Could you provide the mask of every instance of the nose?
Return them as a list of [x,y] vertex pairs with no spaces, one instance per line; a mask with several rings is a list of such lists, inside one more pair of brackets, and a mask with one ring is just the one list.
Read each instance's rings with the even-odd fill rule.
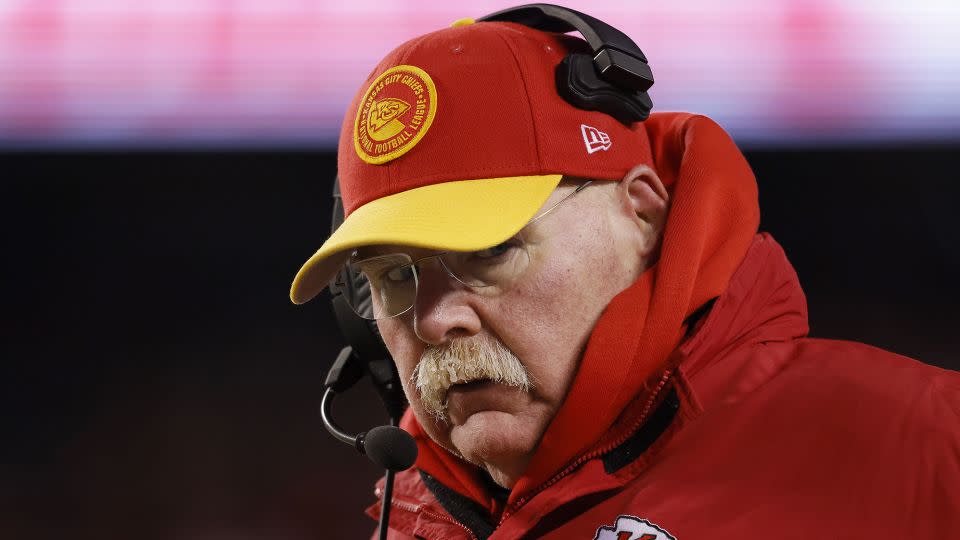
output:
[[418,291],[414,306],[414,329],[416,334],[423,342],[433,345],[441,345],[456,337],[467,337],[479,333],[482,327],[479,316],[471,303],[472,291],[466,286],[460,283],[443,269],[438,259],[430,259],[418,265],[419,275]]

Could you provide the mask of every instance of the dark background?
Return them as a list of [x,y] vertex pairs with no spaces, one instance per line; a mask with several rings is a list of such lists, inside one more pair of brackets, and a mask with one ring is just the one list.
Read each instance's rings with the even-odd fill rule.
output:
[[[2,374],[0,393],[0,538],[145,539],[304,539],[365,537],[375,526],[360,510],[373,501],[372,483],[379,474],[372,464],[325,434],[316,412],[325,372],[342,345],[324,298],[299,308],[289,303],[286,293],[294,273],[327,235],[335,158],[330,152],[157,152],[29,153],[0,155],[3,265]],[[746,151],[760,183],[762,226],[785,247],[807,292],[813,336],[860,340],[943,367],[960,369],[960,339],[956,330],[960,255],[958,145],[905,147]],[[365,387],[337,402],[344,427],[358,431],[386,421],[373,392]]]

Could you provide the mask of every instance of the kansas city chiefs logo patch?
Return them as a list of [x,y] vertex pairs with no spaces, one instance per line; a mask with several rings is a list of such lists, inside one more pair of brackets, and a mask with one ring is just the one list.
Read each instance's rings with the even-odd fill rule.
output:
[[676,538],[663,529],[648,521],[634,516],[626,515],[619,515],[613,526],[603,526],[599,527],[593,540],[676,540]]
[[354,148],[359,158],[369,164],[378,165],[384,164],[401,156],[418,144],[430,127],[437,111],[437,90],[430,76],[419,67],[408,65],[399,65],[386,70],[371,83],[360,101],[354,122]]

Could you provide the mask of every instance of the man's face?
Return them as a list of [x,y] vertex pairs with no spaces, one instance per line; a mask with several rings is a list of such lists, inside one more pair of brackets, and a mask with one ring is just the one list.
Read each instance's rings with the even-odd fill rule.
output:
[[[419,288],[413,308],[401,316],[378,321],[380,331],[394,359],[412,409],[422,426],[438,444],[487,470],[496,482],[509,488],[523,472],[549,424],[563,402],[573,380],[588,337],[606,305],[619,292],[630,285],[640,273],[642,262],[632,249],[630,228],[633,224],[617,197],[616,183],[597,181],[524,229],[520,246],[529,262],[511,287],[495,291],[467,287],[446,273],[435,258],[421,263]],[[507,377],[508,383],[492,381],[487,369],[470,369],[471,364],[524,372],[529,385]],[[564,182],[542,208],[549,208],[576,188]],[[414,260],[432,254],[427,250],[404,249]],[[397,252],[398,248],[381,247],[373,252]]]

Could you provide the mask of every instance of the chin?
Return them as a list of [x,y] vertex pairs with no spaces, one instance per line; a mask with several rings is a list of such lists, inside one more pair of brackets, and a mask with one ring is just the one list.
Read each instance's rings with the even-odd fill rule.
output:
[[498,484],[509,487],[522,473],[533,454],[543,433],[543,426],[533,419],[499,411],[482,411],[472,415],[461,425],[445,426],[451,445],[464,459],[487,470]]

